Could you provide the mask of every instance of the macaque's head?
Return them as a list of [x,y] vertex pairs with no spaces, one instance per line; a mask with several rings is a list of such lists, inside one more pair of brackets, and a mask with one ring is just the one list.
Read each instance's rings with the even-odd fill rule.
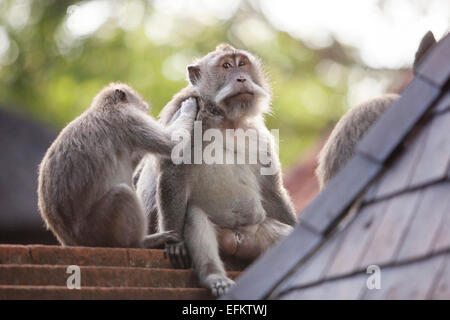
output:
[[141,109],[145,111],[149,111],[149,106],[136,91],[129,86],[123,83],[111,83],[100,92],[94,99],[92,106],[105,106],[110,105],[114,106],[119,105],[126,105],[130,104]]
[[242,118],[255,116],[269,111],[270,105],[270,89],[261,64],[260,60],[251,54],[245,51],[236,49],[226,44],[221,44],[212,52],[197,61],[192,65],[188,66],[188,78],[190,83],[205,100],[217,106],[226,117],[231,120],[237,120]]

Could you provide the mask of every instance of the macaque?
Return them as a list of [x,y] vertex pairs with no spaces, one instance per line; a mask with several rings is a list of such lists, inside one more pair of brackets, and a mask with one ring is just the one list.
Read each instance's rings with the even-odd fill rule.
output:
[[[215,296],[223,295],[234,283],[226,274],[220,254],[227,255],[250,261],[254,259],[282,238],[289,234],[296,223],[296,215],[290,198],[283,185],[280,164],[276,153],[272,135],[266,127],[263,116],[270,111],[271,93],[260,60],[246,51],[236,49],[225,43],[187,68],[189,85],[179,93],[165,106],[160,115],[160,119],[164,125],[173,125],[182,104],[189,98],[196,98],[199,108],[197,117],[203,133],[212,128],[226,138],[228,129],[257,132],[257,141],[263,141],[267,146],[267,163],[211,163],[175,164],[169,160],[147,156],[142,166],[137,184],[138,195],[142,198],[151,221],[151,232],[171,230],[182,237],[183,241],[167,246],[170,259],[178,267],[189,267],[190,259],[202,285],[210,289]],[[230,149],[224,146],[222,152],[233,155],[243,151],[235,147]],[[195,159],[195,142],[191,148]],[[263,174],[264,169],[271,169],[269,174]],[[201,151],[206,152],[208,146],[203,145]],[[233,134],[229,139],[234,140]]]
[[196,101],[192,99],[184,101],[180,109],[180,115],[172,126],[164,127],[147,114],[149,106],[131,87],[120,83],[112,83],[101,91],[94,99],[90,107],[81,115],[70,123],[63,129],[47,151],[39,167],[38,190],[38,204],[40,212],[47,225],[62,245],[73,246],[134,247],[154,248],[162,246],[167,242],[180,240],[178,236],[170,230],[147,236],[147,220],[142,203],[138,198],[132,184],[132,174],[141,157],[149,152],[162,157],[170,157],[171,151],[178,142],[171,139],[174,132],[181,129],[190,132],[197,112]]

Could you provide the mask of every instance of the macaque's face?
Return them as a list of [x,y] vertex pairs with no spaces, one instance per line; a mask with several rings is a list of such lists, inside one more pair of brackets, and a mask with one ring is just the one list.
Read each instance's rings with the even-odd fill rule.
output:
[[222,50],[211,53],[199,61],[197,65],[188,67],[189,77],[190,81],[203,97],[211,101],[222,110],[226,117],[232,120],[236,120],[244,116],[254,116],[266,111],[261,105],[268,105],[269,93],[263,88],[267,85],[260,66],[255,58],[244,51],[236,50]]
[[250,62],[247,56],[243,54],[225,54],[217,61],[213,67],[218,77],[224,80],[224,85],[218,92],[216,98],[218,103],[224,102],[226,104],[233,104],[240,103],[250,105],[254,99],[255,91],[254,86],[254,82],[249,72],[252,67]]

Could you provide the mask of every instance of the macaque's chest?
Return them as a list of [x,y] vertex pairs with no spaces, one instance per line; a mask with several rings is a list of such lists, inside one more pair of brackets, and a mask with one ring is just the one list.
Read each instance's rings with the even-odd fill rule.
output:
[[194,165],[192,172],[192,182],[190,192],[190,202],[199,207],[208,215],[213,222],[223,226],[228,225],[230,214],[249,213],[262,210],[258,181],[254,173],[256,169],[250,165],[215,165],[207,165]]

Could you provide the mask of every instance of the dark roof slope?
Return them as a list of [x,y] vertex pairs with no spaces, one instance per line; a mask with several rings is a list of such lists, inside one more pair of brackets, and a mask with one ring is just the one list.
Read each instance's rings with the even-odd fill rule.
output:
[[[324,242],[322,246],[304,265],[300,267],[279,286],[273,296],[279,298],[430,298],[443,296],[441,283],[450,277],[450,181],[449,177],[450,141],[450,110],[442,114],[436,114],[427,119],[422,129],[405,142],[405,150],[377,179],[367,194],[365,201],[358,210],[357,215],[341,232],[337,232]],[[367,277],[366,270],[369,265],[378,265],[382,271],[382,290],[368,290],[366,284]],[[450,287],[445,295],[450,298]]]
[[2,149],[0,160],[0,243],[42,243],[57,244],[56,240],[50,231],[46,230],[42,219],[39,214],[37,206],[37,176],[38,166],[47,149],[55,137],[55,133],[28,119],[19,114],[12,112],[5,106],[0,106],[0,145]]
[[[293,233],[251,266],[239,279],[236,286],[224,299],[250,299],[273,298],[289,299],[306,298],[433,298],[450,297],[449,281],[450,277],[450,236],[448,232],[450,225],[450,130],[450,35],[446,35],[428,54],[419,67],[415,78],[403,93],[401,98],[381,117],[358,145],[356,154],[319,195],[301,214],[302,220]],[[382,272],[382,290],[368,290],[366,268],[370,264],[380,265]]]

